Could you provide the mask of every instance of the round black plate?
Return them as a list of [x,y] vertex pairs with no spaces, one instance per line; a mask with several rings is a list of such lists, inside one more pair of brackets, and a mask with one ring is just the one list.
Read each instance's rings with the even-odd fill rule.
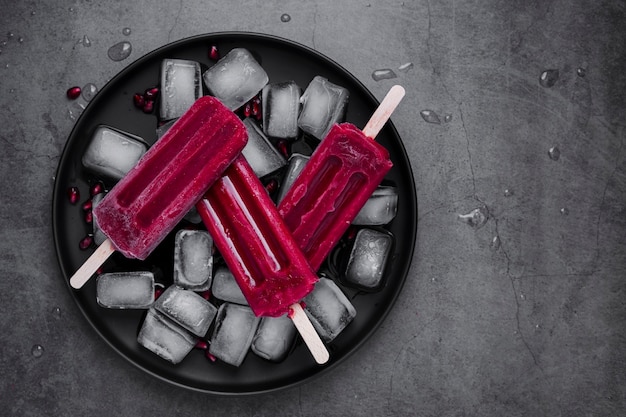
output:
[[[337,64],[314,50],[287,40],[271,36],[247,33],[219,33],[199,36],[175,42],[150,53],[128,66],[108,83],[89,104],[77,122],[67,142],[57,172],[53,200],[53,223],[56,251],[63,275],[79,307],[87,319],[104,340],[131,363],[148,373],[179,386],[214,394],[233,395],[267,392],[295,385],[331,369],[362,345],[380,324],[394,303],[404,283],[412,257],[416,236],[417,206],[414,182],[406,152],[395,128],[389,122],[376,139],[389,150],[394,166],[385,180],[398,186],[400,198],[397,217],[386,227],[395,237],[393,255],[385,274],[385,286],[379,291],[366,294],[355,289],[343,288],[357,310],[357,318],[328,346],[331,356],[329,363],[323,366],[316,365],[303,343],[298,343],[284,361],[278,364],[265,361],[250,352],[239,368],[207,360],[201,350],[193,350],[179,365],[171,365],[137,344],[136,337],[145,311],[118,311],[101,308],[96,304],[94,278],[77,292],[69,286],[69,278],[94,250],[80,250],[78,242],[91,231],[91,226],[85,223],[81,204],[72,205],[67,197],[67,188],[74,186],[79,188],[82,202],[89,198],[89,187],[99,180],[81,166],[81,159],[96,125],[105,124],[139,136],[152,144],[156,139],[157,117],[133,107],[132,95],[159,84],[160,62],[166,58],[190,59],[199,62],[205,69],[214,63],[207,56],[211,46],[216,44],[222,55],[236,46],[249,49],[268,74],[271,82],[294,80],[304,89],[315,75],[320,75],[351,91],[346,120],[362,128],[379,103],[357,79]],[[153,269],[166,282],[173,262],[172,239],[170,235],[147,260],[140,264],[115,254],[108,265],[118,270]]]

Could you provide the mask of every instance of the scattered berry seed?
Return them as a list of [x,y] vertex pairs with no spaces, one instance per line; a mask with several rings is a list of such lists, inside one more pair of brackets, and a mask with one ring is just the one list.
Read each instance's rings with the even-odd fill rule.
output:
[[208,349],[209,345],[208,344],[205,340],[199,339],[196,343],[195,348],[204,350]]
[[144,97],[146,100],[150,100],[154,101],[157,97],[159,93],[159,88],[157,87],[153,87],[148,89],[144,92]]
[[67,193],[68,198],[71,204],[75,204],[79,201],[80,197],[80,192],[78,188],[78,187],[73,186],[68,188]]
[[92,197],[99,194],[104,192],[104,187],[103,183],[99,182],[95,182],[90,188],[90,193],[91,197]]
[[83,203],[82,206],[83,211],[91,211],[93,207],[93,203],[91,199],[89,199]]
[[87,224],[91,224],[93,221],[93,213],[90,211],[89,211],[85,213],[85,218],[84,216],[85,221]]
[[143,106],[143,112],[147,114],[152,113],[154,109],[154,101],[150,100],[146,100]]
[[90,235],[86,235],[79,243],[79,247],[81,250],[85,250],[89,248],[92,244],[93,242],[93,237]]
[[133,95],[133,101],[134,105],[138,108],[143,108],[145,101],[144,96],[141,94],[137,93]]
[[211,46],[209,53],[209,58],[216,61],[219,60],[220,57],[219,52],[217,46],[213,45],[214,46]]
[[75,86],[70,88],[69,88],[66,93],[68,99],[73,100],[77,99],[81,94],[81,88],[77,86]]

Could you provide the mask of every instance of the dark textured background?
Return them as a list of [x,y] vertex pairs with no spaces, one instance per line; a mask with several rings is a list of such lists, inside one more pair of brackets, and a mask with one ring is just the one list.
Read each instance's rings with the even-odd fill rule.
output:
[[[358,416],[410,415],[425,416],[559,416],[618,415],[626,412],[626,256],[626,99],[626,7],[623,1],[362,1],[274,1],[74,2],[2,0],[0,7],[0,234],[0,408],[3,414],[21,416],[117,415]],[[60,273],[54,253],[51,224],[52,179],[78,109],[64,97],[68,87],[94,82],[99,88],[134,59],[169,42],[197,34],[233,30],[269,33],[303,43],[334,59],[360,79],[380,99],[392,83],[404,84],[408,95],[392,119],[410,155],[418,191],[419,221],[415,258],[405,288],[390,315],[366,345],[334,371],[300,387],[268,395],[234,399],[208,396],[175,388],[137,370],[108,347],[90,327],[74,303]],[[490,215],[486,226],[475,230],[456,216],[485,205]],[[115,63],[106,56],[109,46],[128,39],[134,48],[130,58]],[[425,108],[453,116],[449,123],[427,124],[419,115]],[[552,88],[540,87],[539,76],[546,69],[559,69],[560,77]],[[399,76],[393,80],[373,81],[373,70],[393,68]],[[552,162],[547,149],[559,146],[561,159]],[[31,348],[38,343],[45,349],[41,358],[31,356]],[[414,67],[405,73],[396,69],[409,61]],[[290,22],[280,22],[283,12],[292,16]],[[128,38],[121,33],[126,26],[133,30]],[[78,42],[88,35],[90,48]]]

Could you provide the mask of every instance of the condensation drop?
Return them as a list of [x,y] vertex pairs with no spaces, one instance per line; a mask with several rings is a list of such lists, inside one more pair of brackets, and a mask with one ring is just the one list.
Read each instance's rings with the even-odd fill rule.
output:
[[586,73],[586,69],[584,67],[581,67],[577,68],[576,72],[579,77],[585,77]]
[[445,123],[449,123],[453,118],[452,114],[446,114],[444,117],[444,121]]
[[564,207],[560,209],[560,212],[561,214],[566,216],[569,215],[569,209],[565,207]]
[[540,84],[544,87],[551,87],[555,84],[559,77],[559,70],[557,69],[548,69],[550,70],[545,70],[540,76]]
[[37,344],[33,346],[31,350],[31,353],[34,357],[39,358],[43,355],[44,351],[44,350],[43,346]]
[[511,189],[507,189],[509,188],[505,189],[503,194],[504,194],[505,197],[510,197],[514,195],[514,191]]
[[486,223],[489,217],[488,211],[486,207],[479,207],[466,214],[462,214],[458,215],[458,218],[472,227],[476,229],[483,227]]
[[496,251],[499,249],[501,245],[501,241],[499,236],[497,235],[495,236],[494,236],[490,244],[490,246],[491,250],[495,252]]
[[122,33],[123,35],[128,36],[131,34],[131,28],[129,27],[125,27],[124,29],[123,27]]
[[407,72],[414,67],[413,63],[412,62],[408,62],[403,64],[398,67],[398,70],[402,72]]
[[71,120],[77,120],[80,115],[81,115],[85,108],[85,105],[76,101],[72,101],[68,108],[68,114]]
[[549,149],[548,154],[551,160],[556,161],[558,161],[560,157],[561,154],[559,148],[555,146]]
[[386,79],[392,79],[397,77],[396,73],[393,70],[389,69],[377,69],[372,72],[372,78],[376,81],[380,81]]
[[130,55],[132,51],[132,47],[131,43],[126,41],[122,41],[110,47],[107,54],[110,59],[114,61],[121,61],[125,59]]
[[441,122],[440,118],[436,112],[431,110],[422,110],[420,113],[421,116],[426,122],[434,124],[441,124]]
[[285,23],[290,21],[291,20],[291,16],[290,15],[285,13],[286,14],[282,14],[280,18],[281,22],[283,22]]
[[18,40],[19,43],[23,43],[24,42],[24,38],[23,37],[19,37]]
[[92,83],[87,83],[82,89],[82,94],[83,98],[87,101],[90,101],[94,98],[98,91],[98,89],[96,85]]
[[8,32],[7,35],[8,38],[11,39],[15,37],[13,36],[15,36],[13,32]]
[[81,41],[82,45],[86,47],[90,47],[91,46],[91,42],[90,38],[86,35],[84,35]]
[[[56,319],[60,318],[61,314],[61,308],[59,307],[55,307],[52,309],[52,313],[53,317],[58,318]],[[54,177],[53,178],[54,180]]]

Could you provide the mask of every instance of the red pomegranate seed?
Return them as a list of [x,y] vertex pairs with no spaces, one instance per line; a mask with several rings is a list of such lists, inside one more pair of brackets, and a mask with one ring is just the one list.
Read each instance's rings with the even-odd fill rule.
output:
[[208,349],[206,350],[205,351],[205,357],[211,361],[212,362],[216,362],[217,360],[217,359],[214,355],[210,353]]
[[286,140],[280,140],[277,144],[278,149],[285,158],[289,158],[289,154],[287,142]]
[[209,300],[211,296],[211,291],[209,290],[207,290],[202,292],[201,291],[200,295],[203,298],[208,301]]
[[90,211],[89,211],[85,213],[84,219],[87,224],[91,224],[93,221],[93,213]]
[[260,114],[260,100],[254,99],[252,102],[252,114],[258,117]]
[[133,95],[133,102],[136,107],[141,109],[144,106],[145,100],[144,96],[141,94],[137,93]]
[[205,340],[199,339],[196,343],[195,348],[204,350],[208,349],[209,345],[208,344]]
[[209,58],[216,61],[220,59],[219,52],[217,46],[213,45],[214,46],[211,46],[209,53]]
[[81,250],[85,250],[89,248],[92,244],[93,242],[93,237],[90,235],[86,235],[79,243],[79,247]]
[[80,192],[78,188],[78,187],[73,186],[68,188],[67,193],[68,198],[71,204],[75,204],[79,201],[80,197]]
[[83,211],[91,211],[93,207],[93,203],[91,199],[90,199],[86,201],[82,204],[82,207]]
[[164,289],[160,287],[155,287],[154,292],[154,296],[155,300],[159,298],[162,294],[164,291]]
[[94,183],[90,188],[90,194],[92,197],[96,195],[104,192],[104,185],[100,182],[96,182],[98,183]]
[[152,112],[154,109],[154,101],[150,100],[146,100],[143,107],[143,112],[147,114],[152,113]]
[[249,101],[248,103],[245,104],[243,111],[243,113],[245,117],[249,117],[252,113],[251,105]]
[[102,267],[101,267],[97,269],[96,274],[99,275],[103,273],[104,271]]
[[144,93],[144,97],[146,100],[150,100],[154,101],[157,97],[159,93],[159,88],[157,87],[151,87],[153,88],[146,89]]
[[347,239],[352,240],[354,239],[357,233],[357,229],[356,228],[351,226],[346,233],[346,235]]
[[66,93],[68,99],[73,100],[78,98],[81,94],[81,88],[77,86],[75,86],[70,88],[69,88]]
[[272,193],[278,188],[278,184],[277,180],[273,179],[272,178],[265,186],[266,191],[271,194]]

